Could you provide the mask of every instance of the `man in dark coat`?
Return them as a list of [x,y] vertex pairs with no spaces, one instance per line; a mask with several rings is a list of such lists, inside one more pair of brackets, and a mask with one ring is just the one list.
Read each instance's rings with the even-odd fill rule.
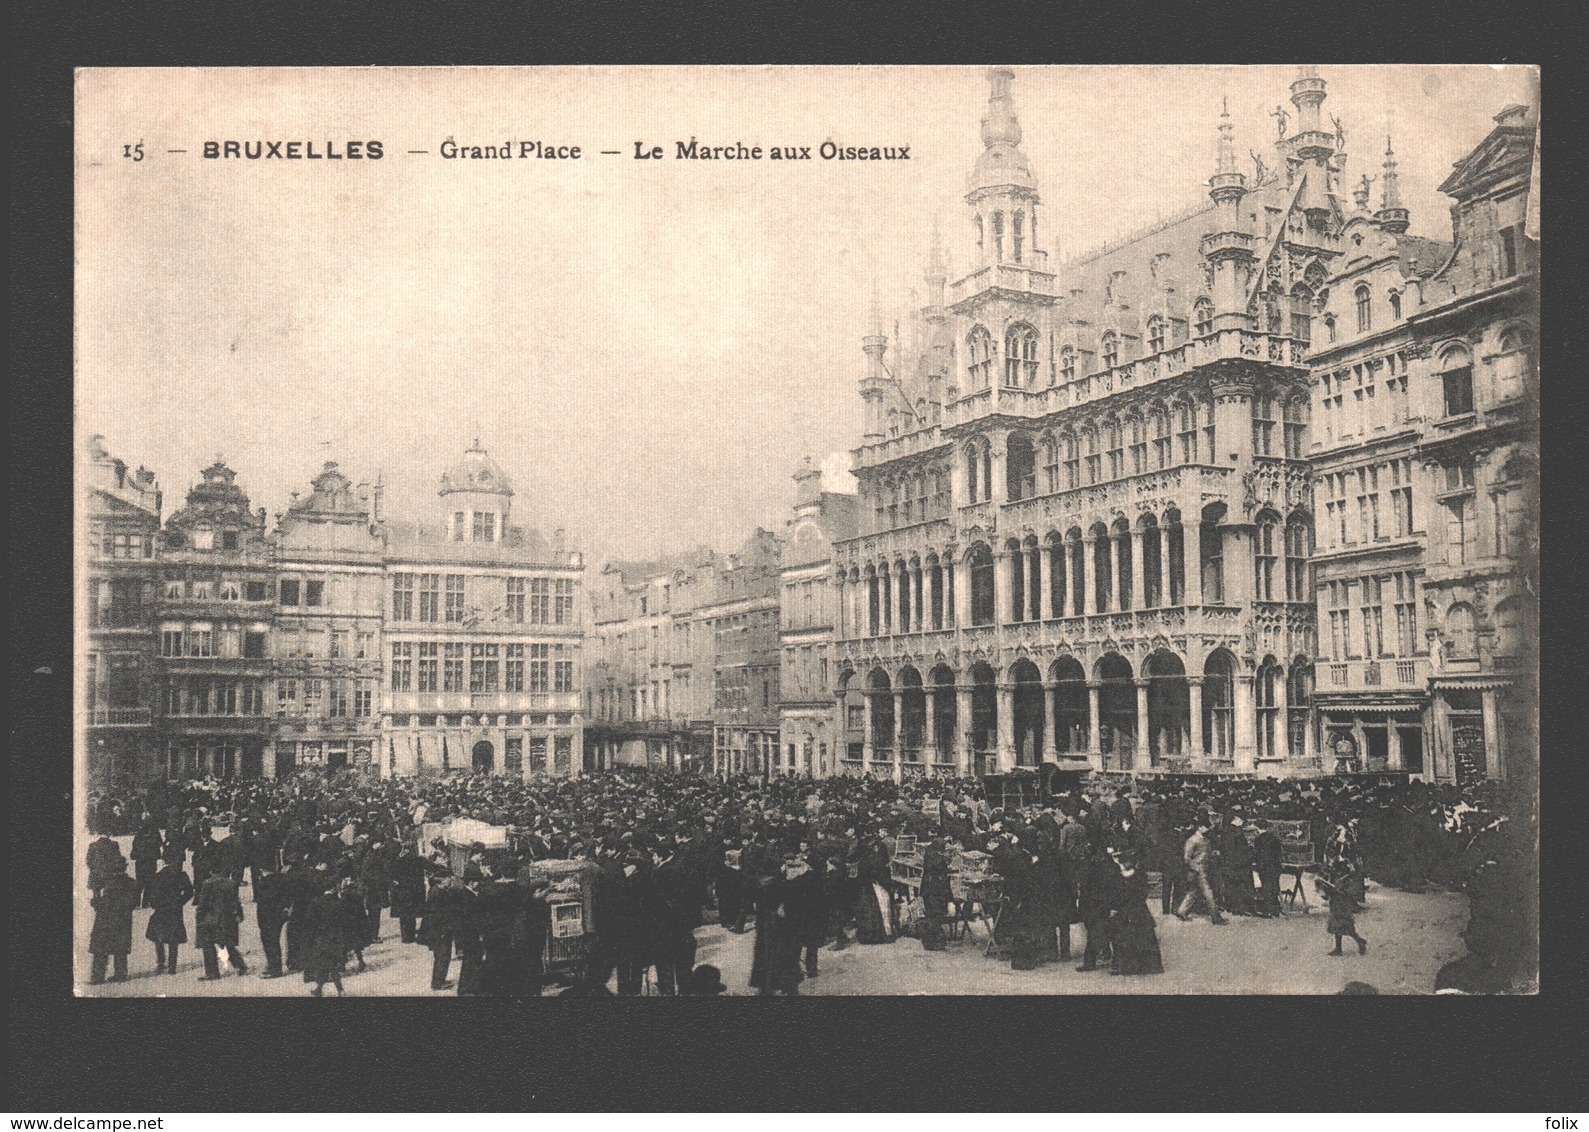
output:
[[108,963],[114,958],[114,974],[111,981],[126,981],[128,973],[128,957],[132,944],[132,914],[139,902],[139,885],[125,872],[125,861],[119,873],[102,875],[102,883],[92,899],[95,916],[88,947],[93,957],[90,983],[96,985],[104,982]]
[[508,993],[528,997],[537,997],[541,995],[545,980],[545,954],[551,930],[551,910],[546,898],[550,887],[547,881],[531,878],[526,871],[521,871],[508,897],[512,914],[510,925],[510,945],[515,964],[515,980]]
[[200,981],[212,981],[221,978],[217,949],[224,947],[230,963],[238,975],[246,974],[247,966],[238,947],[238,929],[243,917],[237,883],[228,873],[218,872],[209,876],[198,890],[196,901],[196,943],[203,951],[205,972]]
[[174,975],[177,970],[179,945],[188,941],[183,908],[195,893],[191,882],[179,862],[167,861],[151,882],[147,895],[153,910],[144,937],[155,944],[158,971]]
[[292,898],[287,878],[257,860],[253,868],[253,895],[256,908],[256,922],[265,959],[265,970],[261,973],[262,978],[271,979],[283,976],[282,933],[288,917]]
[[755,943],[749,985],[764,996],[780,993],[791,996],[797,995],[800,980],[800,925],[789,904],[792,894],[798,902],[799,894],[791,891],[794,882],[805,881],[807,893],[815,880],[804,862],[792,854],[780,866],[779,872],[767,875],[759,875]]
[[370,846],[360,866],[358,879],[364,898],[365,909],[368,922],[362,937],[369,943],[379,942],[381,913],[390,901],[389,891],[392,879],[393,857],[384,841],[375,841]]
[[1112,958],[1108,927],[1114,892],[1113,882],[1119,871],[1102,846],[1091,848],[1082,873],[1078,901],[1078,909],[1085,927],[1086,939],[1082,965],[1075,970],[1086,972],[1097,970],[1100,962],[1109,962]]
[[1245,817],[1234,813],[1227,823],[1222,823],[1218,842],[1220,871],[1222,876],[1220,891],[1226,910],[1237,915],[1253,915],[1255,911],[1253,876],[1253,850],[1246,836]]
[[654,889],[651,864],[640,849],[627,850],[622,863],[615,904],[617,911],[615,935],[619,996],[637,996],[641,994],[646,972],[653,960],[648,924],[650,910],[654,900]]
[[[800,854],[792,861],[785,860],[783,890],[784,916],[803,956],[805,978],[818,978],[818,952],[827,937],[828,913],[823,875],[813,868],[808,854],[812,852],[809,841],[802,840]],[[801,867],[799,871],[790,872],[796,861]]]
[[[923,904],[924,920],[922,932],[923,950],[942,951],[946,949],[943,930],[944,921],[948,915],[948,906],[952,896],[950,882],[949,860],[942,838],[935,838],[924,848],[920,896]],[[812,969],[807,974],[815,975],[814,952],[810,952]]]
[[653,891],[647,926],[657,974],[657,987],[659,995],[674,996],[692,971],[697,947],[694,932],[699,913],[693,880],[680,862],[672,846],[663,845],[654,854]]
[[433,957],[431,989],[436,991],[448,989],[454,984],[448,979],[455,943],[455,926],[459,917],[466,909],[467,895],[462,893],[462,882],[450,874],[443,874],[432,883],[424,908],[423,920],[417,934],[418,941],[431,950]]
[[152,814],[145,814],[139,829],[132,841],[129,855],[135,866],[134,877],[139,887],[140,907],[150,907],[148,888],[158,871],[164,847],[164,840]]
[[1281,914],[1279,898],[1280,881],[1283,870],[1282,844],[1266,823],[1260,823],[1252,844],[1253,853],[1260,884],[1260,896],[1257,907],[1257,915],[1268,918],[1277,917]]
[[419,857],[412,846],[406,846],[392,866],[390,885],[390,915],[399,922],[402,942],[413,943],[417,941],[416,924],[424,909],[426,893],[426,878],[429,871],[425,861]]
[[991,869],[1003,878],[1003,904],[998,919],[996,939],[1010,950],[1012,970],[1032,970],[1042,965],[1044,958],[1039,948],[1039,932],[1035,910],[1035,880],[1030,853],[1013,837],[1007,834],[990,843]]
[[86,859],[89,875],[89,890],[96,893],[107,880],[123,872],[125,868],[125,860],[118,845],[110,837],[102,835],[89,846]]

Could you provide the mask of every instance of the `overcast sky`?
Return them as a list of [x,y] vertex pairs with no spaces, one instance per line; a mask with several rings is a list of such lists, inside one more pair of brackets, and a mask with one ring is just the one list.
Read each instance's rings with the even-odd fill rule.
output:
[[[515,521],[567,533],[595,559],[647,556],[705,542],[728,551],[758,524],[782,530],[800,457],[822,458],[858,443],[863,409],[855,391],[873,279],[891,308],[918,302],[931,219],[940,217],[955,275],[970,259],[963,195],[987,102],[986,68],[509,69],[102,71],[79,74],[77,135],[77,430],[104,435],[113,454],[156,471],[171,512],[217,453],[236,469],[255,504],[275,513],[331,458],[357,481],[383,475],[389,513],[432,519],[438,475],[477,435],[515,480]],[[1286,102],[1295,68],[1017,68],[1013,94],[1042,198],[1039,239],[1053,260],[1068,258],[1205,198],[1221,98],[1228,96],[1244,170],[1252,148],[1274,166],[1275,105]],[[1508,103],[1533,101],[1533,75],[1522,67],[1326,67],[1325,123],[1335,114],[1346,128],[1350,180],[1378,171],[1390,127],[1414,233],[1450,239],[1449,203],[1435,188]],[[709,144],[911,146],[906,162],[687,162],[673,159],[675,141]],[[203,142],[221,140],[383,141],[383,160],[204,161]],[[446,161],[436,153],[445,137],[467,145],[529,140],[584,147],[582,160]],[[665,161],[634,161],[635,142],[664,146]],[[145,160],[127,160],[121,147],[142,141]]]

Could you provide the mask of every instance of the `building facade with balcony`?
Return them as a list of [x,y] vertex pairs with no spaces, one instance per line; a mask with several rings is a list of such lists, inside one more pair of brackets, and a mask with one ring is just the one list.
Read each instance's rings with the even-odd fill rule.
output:
[[1537,118],[1531,108],[1512,105],[1495,117],[1495,128],[1455,169],[1439,189],[1454,199],[1452,254],[1422,286],[1421,302],[1410,320],[1424,368],[1425,417],[1416,456],[1429,476],[1433,495],[1424,584],[1434,774],[1443,780],[1537,775],[1538,743],[1539,383],[1537,345],[1539,338]]
[[773,765],[773,772],[823,778],[838,772],[844,754],[842,722],[832,692],[834,647],[837,605],[833,560],[833,542],[853,537],[858,529],[856,495],[826,489],[823,472],[807,459],[794,476],[797,494],[782,556],[779,641],[781,652],[779,679],[780,752]]
[[160,765],[152,708],[157,694],[157,644],[158,570],[154,556],[161,525],[162,497],[153,473],[141,467],[134,471],[106,450],[101,436],[90,438],[78,476],[84,556],[80,565],[84,608],[78,620],[87,630],[78,710],[86,749],[87,782],[92,786],[120,786],[146,779]]
[[597,766],[638,765],[675,769],[702,769],[710,763],[712,744],[711,678],[713,671],[710,639],[696,628],[694,613],[704,596],[712,593],[718,565],[716,553],[704,547],[650,562],[609,562],[591,593],[592,662],[587,668],[587,737]]
[[163,751],[158,772],[168,779],[202,777],[259,777],[266,772],[265,757],[275,733],[271,639],[276,610],[275,554],[267,532],[264,508],[254,511],[233,470],[217,458],[188,493],[184,506],[168,518],[156,552],[158,567],[156,717]]
[[512,523],[512,486],[500,465],[476,443],[441,479],[437,520],[383,523],[385,592],[382,774],[435,775],[455,771],[571,778],[587,768],[583,740],[583,557],[562,547],[560,530],[549,544],[538,532]]
[[269,648],[274,670],[274,711],[279,731],[265,753],[264,774],[285,775],[300,767],[379,769],[385,578],[379,485],[355,484],[328,461],[304,498],[295,493],[286,511],[278,515],[275,537],[277,609]]
[[856,453],[862,532],[835,545],[840,606],[837,687],[851,769],[885,774],[984,772],[1048,762],[1075,768],[1286,773],[1318,765],[1310,696],[1316,626],[1308,568],[1314,534],[1308,458],[1309,356],[1317,296],[1339,255],[1343,217],[1330,188],[1340,169],[1337,137],[1318,127],[1325,82],[1307,70],[1291,90],[1300,129],[1277,143],[1276,169],[1249,178],[1237,170],[1229,115],[1221,120],[1210,205],[1173,217],[1131,238],[1053,266],[1040,245],[1041,194],[1023,151],[1008,71],[995,70],[979,155],[965,197],[974,248],[972,270],[945,291],[945,258],[935,238],[926,273],[930,303],[919,312],[918,349],[890,363],[880,317],[864,342],[866,434]]
[[780,642],[779,613],[783,540],[773,532],[758,528],[716,574],[713,595],[690,617],[696,634],[711,641],[713,706],[713,769],[717,774],[768,776],[779,754],[780,712]]

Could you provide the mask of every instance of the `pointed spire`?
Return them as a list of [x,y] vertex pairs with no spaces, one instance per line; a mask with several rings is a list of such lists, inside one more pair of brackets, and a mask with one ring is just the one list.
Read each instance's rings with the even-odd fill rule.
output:
[[1234,130],[1228,108],[1228,95],[1222,99],[1222,111],[1220,115],[1217,164],[1216,173],[1221,174],[1237,173],[1234,146]]
[[872,336],[881,336],[883,332],[883,320],[878,281],[874,274],[872,279],[868,322]]
[[1015,73],[1007,68],[991,68],[987,74],[990,84],[988,115],[982,121],[981,134],[984,146],[990,149],[999,144],[1019,146],[1022,136],[1021,128],[1015,113],[1011,89]]
[[1396,234],[1404,233],[1409,225],[1409,213],[1402,203],[1399,192],[1399,178],[1391,137],[1387,132],[1387,144],[1382,176],[1382,202],[1376,217],[1380,222],[1382,228]]
[[1026,156],[1021,150],[1022,131],[1015,110],[1012,92],[1014,72],[1007,68],[995,67],[987,72],[990,88],[987,114],[982,120],[980,131],[985,150],[977,159],[969,181],[969,191],[974,195],[981,190],[1012,187],[1033,190],[1037,187]]
[[926,278],[929,283],[936,279],[941,280],[946,276],[947,264],[940,228],[939,214],[933,213]]

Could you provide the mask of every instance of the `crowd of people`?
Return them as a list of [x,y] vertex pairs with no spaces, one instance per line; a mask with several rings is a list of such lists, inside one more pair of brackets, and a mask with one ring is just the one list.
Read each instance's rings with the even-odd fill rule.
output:
[[[239,948],[243,884],[249,887],[266,979],[298,973],[316,996],[365,965],[363,950],[394,920],[402,941],[432,951],[431,989],[464,995],[535,996],[548,986],[549,880],[539,861],[588,862],[591,934],[581,971],[564,993],[603,994],[615,974],[618,994],[722,994],[721,972],[696,962],[696,931],[713,916],[731,933],[756,932],[749,987],[761,994],[798,995],[801,983],[820,976],[819,951],[916,937],[927,950],[944,948],[944,931],[974,911],[990,913],[1000,954],[1021,971],[1073,959],[1073,928],[1084,931],[1078,969],[1134,977],[1163,971],[1152,902],[1163,916],[1279,916],[1285,865],[1272,822],[1306,823],[1336,955],[1347,938],[1366,950],[1354,920],[1368,881],[1408,890],[1467,885],[1477,901],[1529,840],[1517,831],[1504,785],[1240,779],[1088,780],[1060,793],[999,805],[976,779],[723,779],[623,768],[577,779],[521,781],[482,776],[374,780],[353,772],[302,771],[286,779],[173,783],[90,796],[88,867],[94,907],[92,982],[126,978],[134,908],[152,908],[145,934],[161,973],[175,973],[190,901],[207,981],[251,971]],[[459,817],[516,831],[509,852],[475,846],[460,862],[420,836],[423,826]],[[984,854],[998,890],[977,910],[955,899],[950,866],[966,850]],[[891,871],[897,837],[920,845],[920,876],[905,888]],[[1481,945],[1503,964],[1513,948],[1513,933],[1491,926]]]

